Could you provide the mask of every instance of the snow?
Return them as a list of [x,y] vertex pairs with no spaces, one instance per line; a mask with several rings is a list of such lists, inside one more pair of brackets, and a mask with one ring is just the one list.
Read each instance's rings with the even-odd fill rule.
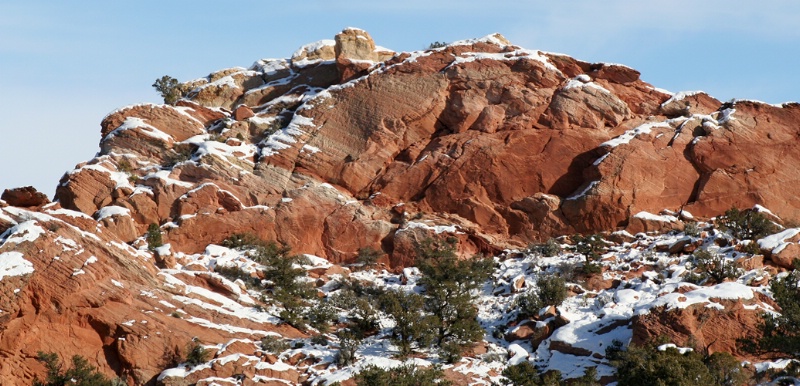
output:
[[613,148],[623,144],[627,144],[637,136],[641,134],[648,134],[655,128],[672,128],[668,122],[648,122],[626,132],[619,136],[601,144],[600,147],[608,147]]
[[733,116],[736,110],[735,108],[726,108],[720,112],[720,116],[717,120],[719,125],[723,125],[730,121],[736,119]]
[[314,154],[320,152],[320,149],[317,147],[312,146],[307,144],[306,144],[301,148],[301,152],[307,152],[311,154]]
[[126,117],[122,124],[108,134],[102,139],[105,141],[123,133],[124,131],[134,129],[140,129],[139,132],[155,139],[160,140],[165,142],[169,142],[173,140],[172,136],[165,133],[154,126],[146,123],[143,119],[136,117]]
[[674,344],[669,343],[667,344],[662,344],[656,348],[660,351],[665,351],[669,348],[673,348],[677,350],[680,354],[687,354],[685,353],[695,351],[691,348],[678,347]]
[[26,275],[35,271],[32,263],[24,259],[23,254],[16,251],[0,253],[0,281],[5,277],[10,277]]
[[635,218],[639,218],[644,220],[662,222],[666,223],[670,223],[677,222],[678,218],[674,216],[668,215],[656,215],[645,211],[641,211],[633,216]]
[[566,200],[576,200],[584,196],[600,182],[598,181],[592,181],[583,189],[581,191],[574,194],[566,198]]
[[56,210],[47,210],[46,213],[54,216],[61,215],[74,218],[80,218],[89,220],[93,220],[91,217],[81,212],[68,209],[61,208]]
[[611,94],[611,92],[598,84],[590,81],[592,80],[588,75],[582,74],[568,81],[566,85],[562,87],[562,90],[567,90],[576,88],[580,89],[591,88],[595,89],[607,94]]
[[[677,101],[681,101],[687,97],[688,97],[704,93],[703,91],[698,90],[696,91],[682,91],[675,94],[670,98],[661,104],[662,108],[673,102]],[[666,92],[664,92],[670,94],[672,93]]]
[[726,282],[710,287],[701,287],[697,289],[683,294],[679,293],[672,293],[661,296],[657,301],[653,303],[653,307],[665,306],[669,309],[681,308],[682,309],[694,304],[703,303],[716,304],[710,299],[725,299],[729,300],[742,299],[752,299],[754,295],[752,288],[737,282]]
[[792,242],[786,241],[800,234],[800,228],[790,228],[780,232],[763,238],[757,241],[760,248],[772,251],[774,255],[779,253]]
[[278,151],[289,148],[296,142],[298,137],[306,133],[303,129],[303,127],[316,127],[312,118],[303,116],[299,114],[295,114],[287,127],[277,131],[261,142],[262,148],[261,156],[271,156],[278,153]]
[[405,230],[418,228],[422,229],[433,230],[436,234],[447,233],[462,233],[458,231],[458,227],[455,225],[430,225],[423,222],[417,222],[411,221],[407,223],[406,227],[398,230],[400,232]]
[[19,244],[25,242],[33,242],[46,232],[43,228],[38,225],[36,220],[28,220],[14,226],[6,231],[2,234],[0,234],[0,240],[5,239],[5,243]]
[[130,210],[122,207],[113,205],[109,205],[100,209],[100,210],[95,213],[95,218],[100,221],[106,218],[118,216],[126,216],[130,217]]
[[319,41],[304,45],[294,52],[291,59],[293,65],[299,67],[304,67],[309,65],[318,63],[323,61],[323,59],[308,59],[307,57],[299,58],[307,54],[313,53],[325,47],[331,47],[335,46],[335,41],[330,39],[325,39]]

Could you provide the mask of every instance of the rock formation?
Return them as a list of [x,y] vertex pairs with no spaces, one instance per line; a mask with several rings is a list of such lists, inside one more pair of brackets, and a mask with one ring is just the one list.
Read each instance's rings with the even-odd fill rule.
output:
[[[162,353],[180,351],[193,336],[217,345],[217,356],[243,355],[184,378],[190,383],[247,366],[260,338],[275,333],[288,337],[304,337],[304,333],[244,310],[255,303],[243,289],[211,273],[221,256],[213,246],[236,234],[249,234],[292,246],[295,252],[317,256],[337,264],[353,263],[364,247],[387,253],[381,262],[396,273],[414,264],[416,242],[441,232],[457,238],[461,255],[496,254],[564,234],[625,231],[632,233],[682,231],[684,221],[706,220],[732,207],[766,206],[780,219],[797,220],[800,192],[792,165],[800,163],[800,148],[793,146],[800,131],[800,104],[769,105],[751,101],[721,102],[704,93],[668,94],[641,80],[639,72],[625,66],[584,62],[567,56],[523,49],[497,34],[423,51],[399,54],[377,46],[367,32],[349,27],[334,38],[304,46],[288,59],[259,60],[249,68],[231,68],[179,85],[185,97],[174,105],[132,105],[110,113],[101,123],[99,155],[63,175],[52,203],[29,187],[4,191],[0,205],[0,264],[16,274],[0,275],[0,384],[25,384],[44,369],[34,358],[39,350],[85,355],[106,374],[115,374],[131,384],[153,384],[170,362]],[[654,313],[633,322],[636,340],[666,334],[677,338],[700,333],[704,342],[732,351],[730,344],[708,337],[734,325],[725,317],[712,327],[695,328],[663,320],[695,318],[699,311],[693,307],[679,313]],[[271,362],[245,375],[299,382],[309,377]],[[796,233],[760,244],[768,258],[788,269],[796,247],[775,249]],[[601,349],[573,345],[549,329],[547,347],[596,359]],[[162,231],[164,247],[148,249],[144,237],[152,223]],[[621,278],[605,278],[596,291],[613,290]],[[688,242],[669,253],[685,253]],[[735,300],[731,307],[747,313]]]

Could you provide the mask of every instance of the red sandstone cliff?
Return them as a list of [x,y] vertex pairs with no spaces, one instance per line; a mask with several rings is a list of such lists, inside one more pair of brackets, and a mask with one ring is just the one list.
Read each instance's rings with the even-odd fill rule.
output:
[[[39,349],[88,356],[106,372],[120,374],[133,384],[153,383],[164,364],[158,355],[202,333],[207,341],[226,341],[240,336],[230,331],[209,330],[162,312],[168,299],[188,295],[187,288],[208,288],[234,298],[242,290],[215,283],[212,274],[171,272],[181,284],[172,284],[158,268],[185,267],[187,257],[240,232],[291,245],[296,252],[316,255],[337,263],[352,263],[361,247],[383,249],[391,269],[413,264],[413,242],[441,226],[457,225],[462,253],[493,253],[557,235],[627,229],[633,232],[679,228],[679,219],[667,225],[637,214],[682,210],[705,219],[732,207],[766,206],[782,219],[798,219],[800,189],[792,165],[799,164],[800,104],[770,105],[749,101],[721,102],[703,93],[668,95],[641,80],[637,70],[516,47],[499,35],[454,43],[439,49],[397,54],[377,48],[366,32],[349,28],[332,41],[306,46],[289,59],[259,61],[251,67],[222,70],[181,86],[188,93],[175,105],[133,105],[110,113],[101,124],[100,154],[67,173],[60,182],[53,204],[31,191],[14,190],[0,207],[0,232],[10,229],[0,245],[0,257],[16,261],[26,274],[1,278],[0,377],[4,384],[24,384],[43,368],[33,358]],[[194,317],[292,337],[303,334],[284,327],[264,327],[251,320],[198,308]],[[160,225],[170,249],[155,256],[142,247],[144,232],[152,222]],[[247,342],[240,351],[253,353]]]

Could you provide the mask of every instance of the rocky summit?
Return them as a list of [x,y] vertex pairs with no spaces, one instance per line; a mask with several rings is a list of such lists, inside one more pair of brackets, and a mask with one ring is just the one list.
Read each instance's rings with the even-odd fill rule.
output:
[[[793,276],[793,260],[800,255],[800,187],[793,165],[800,165],[800,103],[773,105],[747,100],[720,101],[702,92],[670,93],[644,82],[637,70],[618,64],[589,63],[563,55],[521,48],[497,34],[414,52],[395,52],[377,45],[366,31],[348,27],[332,39],[305,45],[288,58],[258,60],[252,66],[224,69],[174,87],[181,97],[174,104],[125,106],[102,119],[98,154],[63,175],[52,201],[32,188],[6,189],[0,201],[0,385],[27,385],[48,379],[47,353],[55,354],[64,370],[77,367],[73,355],[118,385],[366,384],[367,373],[409,364],[438,372],[442,379],[470,384],[514,383],[513,371],[532,363],[540,377],[585,382],[631,384],[617,348],[660,344],[655,352],[730,353],[749,383],[768,382],[768,375],[788,366],[792,355],[746,349],[741,341],[760,342],[765,315],[782,315],[773,283]],[[459,309],[481,329],[468,340],[460,324],[433,309],[441,273],[429,259],[453,255],[453,271],[470,261],[491,261],[485,276],[476,275],[473,287],[454,279],[471,306]],[[430,318],[441,334],[428,342],[401,328]],[[404,320],[391,301],[405,301],[415,317]],[[354,340],[354,320],[372,323]],[[564,291],[557,302],[549,298],[553,285]]]

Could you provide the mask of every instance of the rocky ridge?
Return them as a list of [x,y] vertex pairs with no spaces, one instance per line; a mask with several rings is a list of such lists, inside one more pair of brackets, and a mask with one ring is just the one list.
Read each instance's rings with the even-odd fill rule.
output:
[[[0,202],[0,261],[2,265],[0,311],[0,380],[4,384],[26,384],[44,369],[35,359],[36,351],[55,351],[65,358],[77,353],[131,384],[208,384],[241,375],[257,383],[316,383],[351,378],[353,369],[332,367],[334,348],[294,349],[272,358],[258,348],[264,335],[306,340],[309,334],[280,323],[276,310],[258,311],[259,300],[244,287],[215,273],[216,265],[234,264],[248,270],[255,264],[242,253],[217,246],[228,237],[245,233],[291,245],[295,252],[317,256],[305,269],[320,279],[320,295],[331,295],[330,281],[345,274],[387,286],[413,286],[401,270],[414,264],[416,242],[443,233],[458,238],[460,254],[485,253],[496,257],[501,267],[479,301],[487,332],[515,323],[512,300],[522,288],[535,288],[537,276],[584,257],[568,253],[551,260],[517,252],[530,242],[564,234],[616,231],[617,245],[604,256],[602,279],[580,284],[558,313],[567,323],[548,327],[547,335],[533,334],[543,321],[528,323],[531,333],[516,331],[510,340],[487,337],[484,349],[508,359],[495,362],[474,354],[447,371],[473,375],[477,383],[494,380],[505,365],[530,358],[571,378],[596,365],[601,376],[611,376],[604,349],[613,339],[642,341],[666,334],[681,346],[693,335],[712,348],[752,360],[729,340],[713,339],[728,330],[754,332],[759,310],[773,310],[764,281],[792,264],[798,233],[793,227],[758,242],[764,256],[733,283],[708,288],[689,285],[682,280],[691,246],[720,250],[714,241],[726,237],[714,231],[702,238],[680,234],[686,222],[707,220],[731,207],[768,207],[775,218],[795,220],[798,204],[793,171],[783,165],[796,163],[800,153],[792,143],[798,134],[799,104],[776,106],[750,101],[721,102],[701,92],[669,94],[642,81],[637,71],[625,66],[587,63],[566,56],[519,48],[497,34],[419,52],[395,53],[377,46],[365,31],[347,28],[334,39],[304,46],[289,59],[259,60],[249,68],[225,69],[180,86],[185,96],[175,105],[133,105],[110,113],[101,124],[100,154],[62,177],[53,203],[30,189],[7,190]],[[175,366],[164,354],[180,352],[193,337],[215,351],[215,359],[191,370]],[[342,272],[366,246],[386,253],[383,272]],[[150,252],[145,236],[151,223],[160,226],[165,245]],[[696,323],[709,303],[729,311],[711,316],[714,323]],[[742,264],[755,258],[723,247],[724,256]],[[363,364],[379,359],[364,349]],[[383,344],[376,339],[365,346],[373,349]]]

